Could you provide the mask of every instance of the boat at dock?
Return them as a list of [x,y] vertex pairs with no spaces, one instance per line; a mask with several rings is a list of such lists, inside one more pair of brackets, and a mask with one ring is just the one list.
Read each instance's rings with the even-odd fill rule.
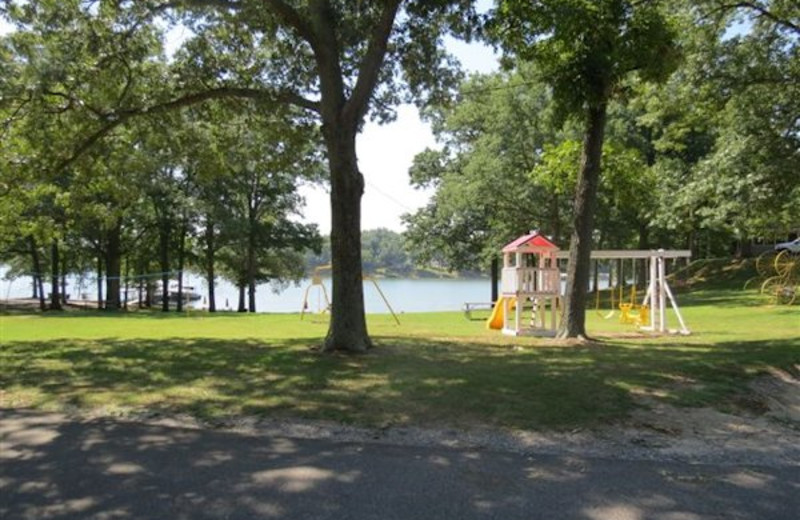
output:
[[[195,291],[195,287],[183,285],[182,291],[179,291],[177,282],[173,282],[169,284],[168,291],[168,297],[170,302],[177,303],[182,296],[182,301],[185,303],[200,300],[202,297],[199,292]],[[158,288],[153,294],[153,301],[157,302],[161,301],[163,293],[162,289]]]

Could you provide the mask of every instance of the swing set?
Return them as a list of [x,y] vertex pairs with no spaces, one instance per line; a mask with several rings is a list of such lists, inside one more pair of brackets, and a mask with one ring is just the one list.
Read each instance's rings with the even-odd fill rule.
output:
[[[505,335],[554,336],[564,308],[563,268],[569,257],[569,251],[562,251],[546,237],[537,231],[532,231],[503,246],[503,268],[501,274],[500,294],[486,323],[487,328],[500,330]],[[619,309],[621,323],[636,326],[643,330],[663,333],[667,332],[667,306],[669,302],[681,328],[673,332],[690,335],[666,278],[666,261],[692,257],[689,250],[660,250],[596,250],[591,252],[591,259],[596,262],[605,261],[611,263],[608,270],[610,309],[601,309],[601,296],[598,282],[594,284],[596,311],[603,319],[611,319]],[[639,285],[645,286],[646,281],[645,297],[639,302]],[[623,268],[626,260],[630,260],[630,272],[626,273]]]
[[[316,313],[321,314],[329,312],[332,305],[328,296],[328,292],[322,279],[322,273],[331,269],[331,264],[316,267],[311,278],[311,283],[306,287],[300,316],[301,322],[307,312],[315,312],[310,309],[309,298],[312,289],[317,288],[317,304]],[[377,281],[374,277],[366,275],[362,275],[363,282],[372,282],[376,290],[394,319],[397,325],[400,325],[400,321],[380,287]],[[322,304],[323,300],[325,304]]]
[[645,303],[638,303],[638,292],[637,267],[637,258],[630,258],[630,275],[625,272],[625,259],[609,260],[608,279],[608,309],[604,308],[601,302],[601,291],[597,271],[599,267],[599,259],[595,264],[595,275],[593,284],[595,293],[595,312],[602,318],[606,320],[613,318],[618,308],[620,313],[619,322],[623,324],[641,326],[648,325],[650,317],[649,306]]
[[[691,258],[691,252],[687,250],[659,250],[597,250],[591,252],[591,259],[597,262],[604,260],[609,261],[608,277],[609,309],[603,309],[599,283],[594,284],[596,313],[604,319],[611,319],[619,309],[621,323],[639,326],[643,330],[667,332],[667,304],[669,303],[681,327],[675,332],[686,335],[690,334],[666,278],[667,259]],[[647,277],[647,290],[642,301],[638,303],[638,284],[641,280],[638,273],[650,273]],[[629,296],[625,297],[628,280],[624,268],[624,260],[631,260]],[[643,261],[642,271],[637,272],[637,261]],[[558,258],[566,258],[560,254]]]

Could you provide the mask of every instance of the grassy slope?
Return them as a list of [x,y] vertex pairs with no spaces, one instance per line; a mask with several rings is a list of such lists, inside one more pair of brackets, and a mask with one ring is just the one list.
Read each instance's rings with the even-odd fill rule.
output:
[[207,419],[234,414],[285,415],[331,419],[362,424],[491,425],[526,428],[589,426],[618,419],[628,414],[638,393],[678,405],[727,407],[753,376],[771,365],[794,371],[800,362],[800,308],[761,307],[754,293],[711,288],[681,295],[684,315],[694,335],[687,337],[625,338],[632,329],[588,312],[589,329],[602,337],[602,345],[566,346],[528,338],[507,338],[483,328],[483,321],[467,321],[461,313],[405,314],[399,327],[386,315],[369,316],[369,325],[378,347],[372,354],[356,357],[321,355],[307,348],[319,343],[327,328],[323,318],[300,322],[298,315],[165,315],[144,313],[117,316],[89,313],[0,316],[0,405],[61,409],[73,406],[116,412],[140,409],[189,412]]

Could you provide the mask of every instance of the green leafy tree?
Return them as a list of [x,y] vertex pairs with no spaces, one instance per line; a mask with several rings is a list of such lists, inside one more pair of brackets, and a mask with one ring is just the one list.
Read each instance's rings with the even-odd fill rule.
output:
[[[322,140],[327,152],[332,211],[333,309],[325,350],[364,351],[371,345],[366,327],[361,279],[360,204],[364,183],[356,161],[355,138],[368,114],[380,119],[392,118],[390,106],[405,98],[440,98],[445,86],[454,79],[452,63],[442,49],[442,37],[450,29],[469,36],[477,21],[469,0],[429,1],[384,0],[377,2],[340,2],[313,0],[305,3],[282,0],[245,0],[103,3],[98,10],[73,0],[63,12],[53,12],[54,2],[33,0],[14,9],[16,18],[37,17],[44,11],[59,22],[83,18],[103,26],[97,32],[105,44],[127,45],[117,38],[155,30],[148,20],[160,15],[179,19],[196,34],[178,58],[174,75],[144,98],[125,94],[125,103],[92,104],[96,124],[84,134],[88,136],[62,164],[70,163],[117,127],[144,113],[155,115],[222,96],[257,100],[262,111],[275,114],[277,105],[291,105],[305,112],[303,116],[293,112],[292,119],[310,117],[322,125]],[[76,66],[87,72],[86,60],[78,60]]]
[[647,161],[656,170],[659,187],[656,208],[652,221],[664,242],[677,236],[679,246],[691,248],[697,256],[728,255],[731,243],[736,242],[738,254],[748,255],[752,240],[784,236],[799,223],[796,201],[798,177],[790,172],[797,170],[798,100],[797,86],[800,81],[800,61],[797,56],[797,33],[792,29],[787,4],[779,2],[754,2],[730,3],[710,1],[701,3],[700,8],[681,12],[681,42],[686,61],[665,85],[659,87],[640,85],[633,106],[638,113],[637,123],[653,145]]
[[[86,188],[92,185],[91,176],[101,170],[91,164],[102,151],[95,150],[95,158],[85,155],[65,163],[64,158],[73,155],[75,136],[90,134],[108,111],[122,110],[132,99],[141,95],[142,78],[149,78],[158,65],[146,59],[159,48],[152,27],[137,27],[136,32],[129,29],[130,22],[115,24],[106,4],[94,11],[85,11],[86,5],[77,1],[54,2],[5,3],[3,13],[18,29],[3,38],[4,46],[12,57],[16,80],[4,83],[2,106],[11,115],[5,120],[4,130],[14,136],[12,156],[20,157],[15,166],[35,172],[33,180],[41,189],[51,186],[51,197],[39,201],[47,207],[41,212],[53,221],[47,234],[51,252],[52,306],[56,307],[59,297],[58,284],[61,248],[72,226],[71,218],[82,215],[76,199],[85,202]],[[72,193],[75,179],[83,191],[78,198]],[[112,307],[118,306],[118,299],[112,302]]]
[[567,303],[559,334],[563,337],[581,338],[586,336],[585,327],[586,290],[588,286],[595,210],[608,105],[623,80],[634,73],[644,80],[663,80],[674,68],[677,55],[673,31],[660,9],[659,2],[634,2],[626,0],[605,0],[593,2],[582,0],[503,0],[493,12],[490,27],[493,38],[509,53],[538,63],[544,79],[551,85],[559,113],[578,117],[583,121],[584,131],[581,160],[576,186],[566,294]]
[[473,269],[487,266],[502,245],[529,229],[538,227],[559,241],[568,198],[552,186],[531,181],[531,174],[540,163],[543,151],[557,142],[561,135],[552,124],[552,102],[547,86],[538,80],[536,70],[529,65],[523,64],[511,74],[502,73],[474,76],[460,85],[458,103],[444,104],[431,109],[435,134],[442,147],[437,150],[426,150],[416,156],[410,172],[412,185],[436,188],[428,206],[404,218],[408,225],[407,240],[422,262],[454,269]]
[[[305,110],[321,123],[322,137],[329,163],[332,221],[331,249],[333,268],[333,306],[330,327],[325,343],[325,350],[365,351],[370,345],[364,314],[360,228],[360,204],[364,183],[357,166],[355,138],[370,109],[375,117],[391,117],[386,107],[402,99],[402,77],[408,93],[421,94],[425,87],[434,87],[432,93],[452,76],[446,72],[447,59],[437,44],[448,26],[459,25],[464,28],[470,2],[404,2],[397,0],[362,3],[341,3],[317,0],[302,4],[274,0],[266,2],[215,2],[213,11],[208,9],[209,2],[185,2],[187,9],[204,8],[202,14],[212,20],[202,37],[210,36],[225,52],[202,52],[201,75],[207,82],[209,69],[241,72],[235,82],[217,81],[209,92],[249,96],[293,104]],[[242,68],[241,51],[249,48],[251,35],[263,35],[258,54],[266,58],[249,62],[267,64],[259,75]],[[267,84],[254,81],[258,76],[270,78]],[[229,68],[231,56],[235,56],[236,68]]]
[[[209,130],[207,144],[214,148],[212,162],[200,166],[192,157],[190,171],[198,167],[198,174],[209,168],[217,170],[209,179],[223,179],[222,183],[213,182],[221,190],[213,195],[225,212],[211,208],[224,245],[220,250],[220,257],[230,278],[240,289],[240,311],[256,312],[256,285],[262,282],[296,280],[305,272],[302,263],[296,261],[307,248],[319,249],[319,237],[315,225],[296,224],[289,219],[298,216],[302,201],[296,191],[299,179],[318,179],[321,168],[321,155],[314,145],[314,125],[288,127],[275,123],[270,117],[240,116],[232,114],[224,124],[218,120],[216,126]],[[245,290],[247,294],[247,306],[243,305]],[[206,226],[212,222],[207,218]]]

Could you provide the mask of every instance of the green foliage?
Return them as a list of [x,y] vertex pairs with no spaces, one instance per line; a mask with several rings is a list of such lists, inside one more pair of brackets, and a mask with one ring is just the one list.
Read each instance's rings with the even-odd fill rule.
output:
[[[432,265],[460,269],[484,268],[502,245],[520,234],[520,230],[540,227],[556,235],[563,218],[557,192],[546,187],[530,183],[529,178],[543,150],[557,140],[558,132],[554,130],[550,118],[550,94],[531,66],[510,74],[475,75],[460,86],[460,104],[431,108],[435,134],[443,146],[440,150],[427,150],[416,157],[410,173],[413,184],[436,187],[437,191],[429,204],[417,213],[404,217],[409,226],[407,234],[410,244],[422,261]],[[551,211],[554,203],[558,211]]]
[[[522,62],[519,69],[510,74],[495,74],[470,78],[461,86],[462,100],[458,106],[441,108],[434,113],[436,136],[443,146],[441,150],[427,150],[417,155],[410,172],[412,184],[436,187],[436,193],[428,206],[405,218],[409,225],[407,234],[412,248],[424,261],[457,269],[484,268],[504,244],[530,229],[539,229],[552,236],[557,244],[565,247],[566,227],[572,213],[570,199],[575,190],[581,147],[574,124],[557,131],[553,121],[554,104],[549,90],[539,79],[538,69]],[[619,124],[610,131],[611,139],[603,154],[604,182],[601,186],[597,228],[605,246],[630,247],[641,226],[647,224],[652,215],[656,186],[655,172],[647,164],[636,137],[642,131]],[[635,117],[623,104],[613,104],[611,110],[620,121]]]
[[[797,32],[793,30],[784,2],[769,2],[722,9],[720,2],[707,2],[698,10],[679,5],[664,22],[675,31],[676,43],[653,71],[619,76],[623,68],[609,70],[603,81],[616,81],[608,107],[607,140],[602,156],[603,177],[599,188],[594,237],[602,247],[688,247],[701,256],[728,254],[732,241],[783,239],[800,224],[798,161],[798,83]],[[412,184],[437,188],[431,204],[408,219],[410,242],[422,258],[459,266],[484,264],[503,242],[535,227],[562,239],[572,208],[568,200],[574,191],[580,160],[579,121],[568,121],[561,132],[552,129],[569,107],[581,108],[573,96],[581,93],[582,86],[561,100],[554,67],[562,62],[568,71],[581,69],[574,64],[591,54],[577,45],[556,56],[552,53],[562,33],[552,32],[524,41],[525,31],[574,16],[582,23],[566,21],[565,34],[594,26],[586,16],[614,18],[606,13],[611,3],[558,2],[563,11],[543,21],[536,17],[559,6],[548,2],[503,2],[489,26],[496,38],[512,35],[507,47],[536,60],[535,67],[521,61],[506,61],[511,71],[502,75],[472,78],[463,84],[460,105],[431,110],[441,148],[418,155],[411,171]],[[663,85],[643,81],[674,66],[675,49],[680,49],[682,63]],[[517,100],[542,95],[539,105],[528,109]],[[533,17],[513,26],[510,17],[525,10]],[[558,221],[552,217],[552,200],[559,199]],[[730,29],[730,24],[744,19],[753,25]],[[620,58],[632,49],[618,49],[613,55]],[[640,4],[623,16],[634,16]],[[645,13],[640,24],[656,14]],[[610,41],[620,44],[622,33]],[[597,40],[577,38],[587,44]],[[644,6],[654,10],[656,2]]]
[[[416,276],[420,267],[413,256],[407,251],[405,235],[383,228],[370,230],[363,230],[362,235],[362,261],[364,268],[364,273],[371,275],[390,276]],[[309,252],[305,259],[305,266],[309,271],[320,266],[330,266],[331,258],[329,240],[324,239],[322,249],[317,253]]]
[[[53,158],[50,170],[64,170],[119,127],[144,115],[156,116],[213,99],[247,99],[255,102],[242,108],[242,112],[276,113],[294,123],[320,123],[327,154],[333,218],[339,224],[333,238],[333,267],[341,287],[352,285],[360,276],[360,201],[363,179],[357,168],[355,138],[367,115],[384,121],[393,117],[392,107],[402,99],[441,100],[458,77],[454,61],[440,45],[446,33],[457,32],[470,38],[476,17],[470,0],[429,1],[335,2],[320,0],[305,3],[246,0],[231,2],[184,1],[180,2],[104,2],[99,5],[73,0],[64,5],[48,0],[32,0],[21,5],[13,4],[7,9],[23,38],[52,40],[58,49],[65,41],[71,53],[62,53],[64,60],[45,60],[56,75],[68,83],[76,76],[75,88],[54,94],[67,102],[63,111],[91,117],[70,128],[70,135],[82,136],[79,143],[46,155]],[[363,316],[363,299],[360,291],[336,290],[332,298],[336,304],[328,349],[363,350],[370,345]],[[158,21],[167,20],[190,28],[191,36],[168,65],[158,47],[164,34]],[[115,47],[121,48],[110,60],[122,66],[111,80],[97,86],[90,80],[102,80],[102,74],[93,74],[93,67],[103,68]],[[75,74],[65,73],[58,66],[75,67]],[[156,70],[156,75],[139,75],[140,70]],[[63,42],[52,34],[64,34]],[[145,45],[129,45],[129,39]],[[70,41],[82,42],[69,48]],[[159,239],[164,243],[164,227]]]
[[541,0],[533,2],[524,0],[506,0],[499,3],[489,23],[490,34],[504,47],[519,57],[537,63],[545,80],[552,86],[559,113],[563,115],[581,113],[586,106],[597,106],[606,102],[620,83],[630,72],[635,72],[645,81],[662,80],[674,70],[678,56],[673,28],[660,9],[659,2],[633,2],[626,0]]
[[[686,18],[682,40],[687,61],[663,88],[644,91],[639,102],[643,109],[640,121],[653,135],[655,147],[661,156],[656,165],[664,185],[663,194],[655,219],[660,225],[691,235],[726,237],[745,243],[754,238],[784,238],[800,221],[796,202],[800,179],[791,173],[798,169],[798,127],[800,64],[797,53],[798,33],[785,24],[786,5],[782,2],[744,3],[724,6],[719,2],[705,2],[699,18]],[[730,24],[741,23],[743,16],[748,22],[733,33]],[[707,18],[709,11],[716,17]]]

